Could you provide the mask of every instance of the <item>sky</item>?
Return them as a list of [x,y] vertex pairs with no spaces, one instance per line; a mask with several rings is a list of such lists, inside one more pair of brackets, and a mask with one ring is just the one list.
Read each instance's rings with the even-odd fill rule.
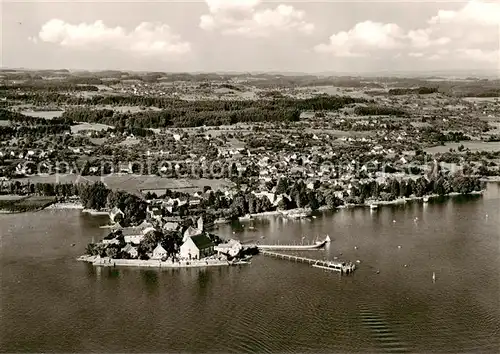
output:
[[354,1],[325,0],[321,1],[237,0],[207,0],[179,1],[159,0],[135,1],[84,1],[2,0],[1,9],[0,58],[2,67],[45,69],[123,70],[177,72],[251,71],[296,72],[314,73],[325,72],[341,73],[395,71],[486,70],[500,73],[500,0],[444,1],[376,1],[372,0]]

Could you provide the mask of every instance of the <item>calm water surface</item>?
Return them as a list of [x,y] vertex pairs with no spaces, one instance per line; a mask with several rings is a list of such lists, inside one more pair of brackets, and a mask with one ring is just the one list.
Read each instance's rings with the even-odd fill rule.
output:
[[[270,243],[311,241],[328,233],[333,241],[326,250],[307,252],[309,256],[324,259],[360,260],[359,268],[352,276],[344,277],[303,264],[259,256],[254,257],[251,265],[227,268],[170,270],[97,268],[74,260],[84,252],[86,244],[105,236],[106,230],[98,227],[106,222],[106,218],[85,216],[76,211],[46,211],[30,214],[0,215],[1,255],[0,352],[307,352],[311,353],[352,352],[500,352],[500,185],[490,184],[484,197],[462,197],[424,205],[412,202],[404,206],[385,207],[373,212],[366,209],[341,210],[306,221],[286,221],[276,217],[254,222],[255,231],[238,225],[220,227],[217,232],[223,236]],[[436,272],[436,283],[432,281],[432,272]]]

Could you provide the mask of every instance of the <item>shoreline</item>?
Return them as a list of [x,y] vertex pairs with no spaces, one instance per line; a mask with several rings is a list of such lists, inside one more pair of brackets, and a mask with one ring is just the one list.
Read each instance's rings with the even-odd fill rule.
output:
[[[425,197],[430,200],[441,197],[452,197],[464,195],[481,195],[484,193],[484,189],[480,191],[474,191],[470,193],[466,193],[464,194],[456,192],[452,192],[441,196],[437,194],[431,194],[420,197],[412,196],[408,197],[400,198],[390,201],[373,201],[373,203],[353,204],[346,204],[338,206],[333,209],[325,205],[320,207],[314,211],[326,211],[340,209],[345,209],[359,207],[370,207],[371,204],[374,204],[378,206],[382,206],[404,204],[408,202],[417,201],[423,201]],[[293,220],[293,218],[289,218],[286,216],[289,214],[300,213],[307,209],[301,208],[296,208],[283,211],[277,211],[279,210],[252,214],[250,214],[251,217],[256,218],[270,216],[282,216]],[[248,219],[244,220],[239,221],[248,221]]]
[[82,213],[86,213],[91,215],[94,216],[107,216],[109,215],[109,211],[100,211],[92,209],[86,209],[82,208]]
[[46,209],[56,209],[60,210],[67,209],[78,209],[83,210],[84,208],[82,204],[78,202],[59,202],[61,203],[56,203],[52,204],[45,208]]
[[94,266],[114,267],[119,266],[139,267],[160,268],[168,268],[172,269],[179,268],[198,268],[220,266],[231,266],[232,264],[226,260],[210,259],[195,260],[187,261],[185,260],[172,263],[172,261],[151,260],[125,259],[115,259],[104,257],[83,255],[77,258],[77,261],[81,261],[90,263]]

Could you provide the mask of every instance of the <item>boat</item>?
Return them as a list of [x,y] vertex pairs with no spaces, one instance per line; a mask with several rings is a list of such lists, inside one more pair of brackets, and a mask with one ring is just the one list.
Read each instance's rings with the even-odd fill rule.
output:
[[378,204],[372,203],[370,205],[370,209],[373,209],[371,210],[376,209],[378,208]]
[[245,214],[247,215],[238,218],[239,221],[249,221],[255,219],[249,214]]
[[428,196],[424,196],[423,198],[423,202],[426,203],[428,202],[430,198]]
[[251,262],[246,260],[237,260],[233,261],[229,261],[228,264],[232,266],[241,265],[251,264]]
[[257,247],[262,250],[308,250],[319,249],[323,247],[328,243],[331,241],[328,235],[323,241],[316,241],[316,242],[312,244],[290,245],[262,245],[258,244]]
[[432,277],[433,282],[435,282],[436,278],[435,273],[434,271]]
[[232,221],[228,218],[219,218],[214,221],[214,224],[224,224],[229,223]]

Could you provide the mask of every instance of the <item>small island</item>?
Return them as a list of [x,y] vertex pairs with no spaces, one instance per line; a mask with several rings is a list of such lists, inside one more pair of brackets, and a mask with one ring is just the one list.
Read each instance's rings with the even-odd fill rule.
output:
[[110,213],[111,220],[116,222],[110,227],[111,231],[101,242],[89,244],[86,249],[87,254],[77,259],[101,266],[128,266],[172,268],[189,267],[224,266],[228,265],[247,264],[251,257],[249,253],[256,251],[244,247],[236,240],[224,242],[217,236],[205,231],[202,216],[198,219],[196,225],[192,225],[192,219],[171,218],[164,222],[152,222],[144,221],[137,226],[123,227],[119,224],[125,214],[118,209],[114,209]]

